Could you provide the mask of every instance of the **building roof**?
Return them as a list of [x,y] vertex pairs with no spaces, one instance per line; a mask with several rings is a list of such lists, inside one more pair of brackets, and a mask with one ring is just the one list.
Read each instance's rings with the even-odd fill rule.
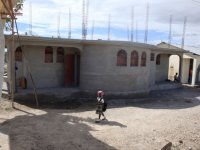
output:
[[[63,46],[63,47],[67,46],[69,47],[70,45],[74,47],[78,47],[86,45],[90,45],[109,46],[123,46],[138,47],[150,49],[154,51],[169,53],[182,53],[187,52],[182,50],[181,51],[178,49],[173,49],[165,48],[149,44],[141,43],[136,42],[124,41],[98,40],[89,40],[73,39],[48,37],[32,36],[23,35],[20,36],[20,41],[21,41],[23,45],[32,45],[55,46]],[[10,35],[5,35],[5,38],[7,42],[8,42]],[[18,42],[18,36],[15,35],[15,39],[16,43]]]

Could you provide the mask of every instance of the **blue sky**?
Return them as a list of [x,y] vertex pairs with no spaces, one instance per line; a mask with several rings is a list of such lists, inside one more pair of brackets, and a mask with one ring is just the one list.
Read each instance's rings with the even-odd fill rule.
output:
[[[185,44],[185,49],[196,51],[200,51],[200,30],[199,26],[200,20],[200,10],[200,3],[197,3],[191,0],[153,0],[149,1],[149,7],[148,42],[150,44],[157,44],[162,41],[168,42],[169,30],[169,19],[172,14],[172,36],[171,43],[177,46],[180,46],[182,37],[184,16],[188,17],[187,18]],[[58,16],[60,16],[60,23],[59,30],[61,38],[67,38],[69,29],[69,7],[71,11],[71,37],[75,39],[82,39],[82,0],[69,0],[65,1],[61,0],[47,0],[43,1],[39,0],[25,0],[23,11],[23,16],[19,16],[17,20],[20,34],[29,34],[29,28],[30,20],[32,20],[32,35],[38,36],[57,37],[58,25]],[[136,22],[137,24],[137,35],[138,42],[144,42],[144,38],[146,14],[146,10],[147,0],[125,0],[121,1],[111,0],[89,0],[88,31],[87,39],[91,39],[91,32],[93,21],[94,23],[94,30],[93,39],[95,40],[99,39],[108,40],[108,16],[111,15],[110,27],[111,25],[110,34],[110,39],[113,40],[128,41],[128,35],[127,28],[129,28],[129,36],[130,38],[131,12],[132,8],[134,8],[134,41],[136,41]],[[32,8],[32,19],[30,19],[30,8]]]

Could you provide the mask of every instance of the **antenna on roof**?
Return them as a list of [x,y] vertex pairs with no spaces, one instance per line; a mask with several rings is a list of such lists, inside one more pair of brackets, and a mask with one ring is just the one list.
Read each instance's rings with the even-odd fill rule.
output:
[[29,14],[30,12],[29,17],[29,35],[32,35],[32,2],[30,2],[29,5]]
[[132,7],[131,14],[131,42],[133,42],[134,34],[133,36],[134,24],[134,7]]
[[108,20],[108,40],[110,40],[110,15],[109,13]]
[[186,25],[187,21],[187,17],[185,17],[184,20],[183,31],[182,40],[181,49],[184,49],[184,45],[185,37]]
[[172,15],[170,15],[170,19],[169,28],[169,35],[168,44],[169,42],[168,48],[170,48],[171,44],[171,36],[172,22]]
[[92,24],[92,28],[91,39],[93,40],[94,28],[95,21],[94,23],[94,20]]
[[57,37],[60,38],[60,14],[59,12],[58,16],[57,29]]
[[147,3],[146,14],[146,19],[145,32],[145,36],[144,43],[147,43],[148,32],[148,28],[149,14],[149,3]]
[[69,7],[69,25],[68,38],[71,39],[71,11]]

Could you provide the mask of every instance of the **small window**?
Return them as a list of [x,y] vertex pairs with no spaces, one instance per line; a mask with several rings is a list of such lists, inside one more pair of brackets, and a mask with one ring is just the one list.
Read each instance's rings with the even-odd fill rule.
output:
[[156,54],[152,53],[151,53],[150,57],[151,55],[150,60],[153,61],[154,61],[155,55]]
[[53,48],[51,47],[46,47],[45,50],[45,63],[53,63]]
[[58,47],[57,50],[57,63],[63,63],[64,61],[64,48],[62,47]]
[[136,51],[132,51],[131,56],[131,66],[138,66],[138,52]]
[[141,59],[141,66],[146,66],[146,53],[144,52],[142,52]]
[[127,54],[125,50],[119,50],[117,54],[117,66],[127,66]]
[[21,47],[18,47],[15,52],[15,60],[18,61],[22,61],[22,51]]
[[160,55],[161,54],[157,55],[156,60],[156,65],[160,65]]

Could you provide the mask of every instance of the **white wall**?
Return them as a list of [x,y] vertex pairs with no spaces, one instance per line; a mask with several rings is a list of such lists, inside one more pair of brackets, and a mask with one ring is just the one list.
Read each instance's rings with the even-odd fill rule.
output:
[[184,84],[188,83],[189,67],[190,59],[183,59],[182,73],[182,81],[180,81]]
[[168,68],[169,64],[169,56],[166,54],[159,54],[161,55],[160,58],[160,65],[156,65],[156,82],[166,81],[164,80],[168,79],[168,70],[169,66]]
[[169,66],[168,79],[172,80],[173,82],[174,80],[174,76],[177,72],[179,76],[179,69],[180,59],[178,55],[171,55],[169,59]]

